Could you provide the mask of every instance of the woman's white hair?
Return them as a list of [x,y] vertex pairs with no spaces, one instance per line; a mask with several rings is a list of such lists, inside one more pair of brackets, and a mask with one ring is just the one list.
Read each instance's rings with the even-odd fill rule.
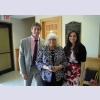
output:
[[51,39],[51,38],[56,40],[56,47],[59,47],[60,46],[58,37],[55,33],[51,32],[53,33],[50,32],[47,36],[44,44],[46,46],[48,46],[48,40]]

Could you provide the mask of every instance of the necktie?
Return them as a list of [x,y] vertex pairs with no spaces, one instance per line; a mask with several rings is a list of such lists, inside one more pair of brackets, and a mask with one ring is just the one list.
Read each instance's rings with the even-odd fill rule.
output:
[[35,62],[37,54],[38,42],[38,40],[35,40],[35,42],[34,53],[32,63],[32,65],[35,65]]

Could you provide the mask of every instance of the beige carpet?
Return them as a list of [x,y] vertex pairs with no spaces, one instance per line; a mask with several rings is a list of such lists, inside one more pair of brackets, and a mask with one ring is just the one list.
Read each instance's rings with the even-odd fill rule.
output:
[[[23,84],[23,80],[20,74],[19,75],[19,71],[14,71],[1,75],[0,76],[0,86],[25,86]],[[32,82],[32,86],[36,85],[35,84],[34,79]]]

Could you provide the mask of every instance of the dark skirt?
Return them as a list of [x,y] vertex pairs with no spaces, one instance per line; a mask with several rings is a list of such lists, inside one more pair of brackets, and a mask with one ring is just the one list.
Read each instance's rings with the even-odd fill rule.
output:
[[42,78],[42,86],[62,86],[63,82],[63,77],[60,81],[56,81],[55,74],[53,71],[52,76],[51,82],[44,81]]

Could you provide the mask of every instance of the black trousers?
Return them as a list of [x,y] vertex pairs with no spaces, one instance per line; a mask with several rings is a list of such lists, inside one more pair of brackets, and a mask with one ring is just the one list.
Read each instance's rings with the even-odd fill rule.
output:
[[44,81],[42,78],[42,86],[62,86],[63,82],[63,77],[60,81],[56,81],[55,75],[56,74],[52,73],[52,77],[51,82]]

